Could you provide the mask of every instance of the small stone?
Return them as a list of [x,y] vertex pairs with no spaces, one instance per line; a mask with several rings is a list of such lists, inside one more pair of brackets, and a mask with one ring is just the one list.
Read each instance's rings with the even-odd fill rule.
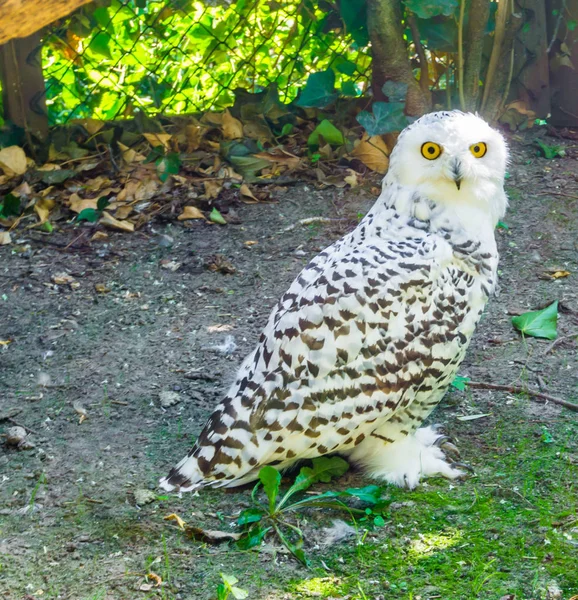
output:
[[26,430],[22,427],[18,426],[14,426],[7,429],[5,433],[6,444],[10,446],[20,446],[24,441],[27,435]]
[[140,506],[152,503],[157,499],[157,494],[151,490],[143,489],[136,489],[134,492],[134,496],[136,504]]
[[176,391],[170,391],[162,391],[159,395],[160,403],[163,408],[167,408],[176,404],[181,401],[181,397]]
[[157,240],[158,244],[162,247],[168,248],[172,246],[174,244],[174,240],[171,236],[164,234],[162,234],[158,236]]

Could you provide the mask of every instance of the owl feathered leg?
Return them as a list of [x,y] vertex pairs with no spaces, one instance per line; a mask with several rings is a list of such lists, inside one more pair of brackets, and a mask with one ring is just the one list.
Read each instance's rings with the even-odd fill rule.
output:
[[412,489],[416,487],[421,479],[428,476],[441,475],[449,479],[454,479],[464,475],[464,472],[454,467],[447,459],[443,451],[435,442],[439,439],[445,437],[437,431],[435,427],[425,427],[393,440],[387,436],[387,431],[370,436],[354,449],[350,456],[351,460],[361,465],[370,477],[388,482],[395,485]]

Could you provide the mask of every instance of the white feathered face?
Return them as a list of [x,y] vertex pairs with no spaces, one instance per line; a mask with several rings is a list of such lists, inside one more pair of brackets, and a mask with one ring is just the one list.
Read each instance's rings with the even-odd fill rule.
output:
[[[424,116],[402,132],[391,156],[388,180],[418,188],[432,199],[450,203],[471,202],[472,198],[484,200],[491,212],[500,215],[504,214],[506,199],[502,189],[508,157],[507,146],[502,136],[482,119],[474,115],[454,111],[443,113],[432,113]],[[497,192],[501,192],[502,199],[496,197]]]

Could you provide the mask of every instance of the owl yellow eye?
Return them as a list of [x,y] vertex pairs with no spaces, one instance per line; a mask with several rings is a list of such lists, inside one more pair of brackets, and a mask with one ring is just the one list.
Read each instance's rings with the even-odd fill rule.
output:
[[482,157],[486,154],[487,150],[487,145],[483,142],[479,142],[470,146],[470,150],[473,156],[477,158],[481,158]]
[[432,142],[427,142],[422,145],[421,150],[422,156],[428,160],[432,160],[436,159],[440,156],[442,152],[442,148],[436,143]]

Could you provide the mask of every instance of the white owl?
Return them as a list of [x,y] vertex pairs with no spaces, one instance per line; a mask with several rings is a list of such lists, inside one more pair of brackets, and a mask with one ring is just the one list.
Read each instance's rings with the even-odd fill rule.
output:
[[432,427],[418,428],[443,396],[455,376],[486,303],[495,288],[498,256],[493,229],[508,205],[503,187],[508,149],[502,136],[477,116],[456,111],[427,114],[402,131],[392,154],[380,197],[356,229],[316,256],[296,279],[272,311],[254,351],[245,360],[227,394],[210,417],[190,453],[160,481],[164,489],[187,491],[206,486],[237,486],[256,479],[260,468],[268,463],[282,470],[298,460],[337,453],[362,466],[371,477],[414,488],[422,477],[437,474],[453,479],[462,473],[448,462],[438,445],[442,436]]

